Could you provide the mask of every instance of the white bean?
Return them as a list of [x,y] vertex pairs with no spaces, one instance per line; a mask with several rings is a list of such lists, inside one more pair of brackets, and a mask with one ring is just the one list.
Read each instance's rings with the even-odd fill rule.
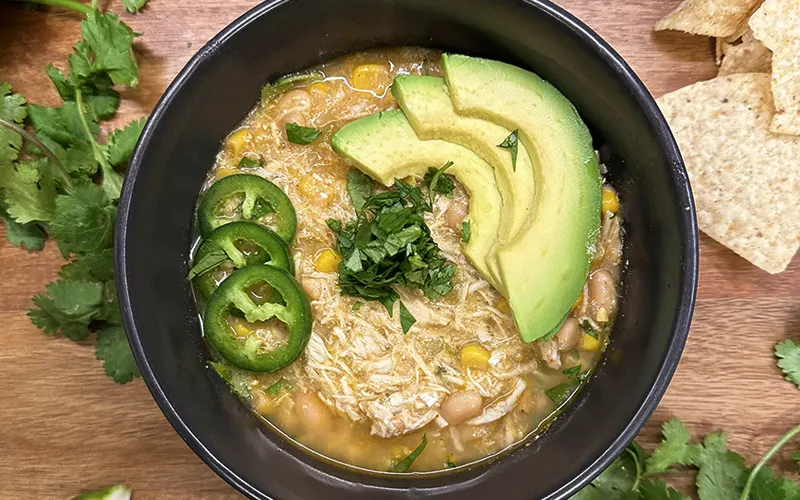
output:
[[445,400],[440,409],[441,416],[451,425],[457,425],[473,417],[480,415],[482,410],[482,399],[480,395],[477,391],[465,391],[452,394]]

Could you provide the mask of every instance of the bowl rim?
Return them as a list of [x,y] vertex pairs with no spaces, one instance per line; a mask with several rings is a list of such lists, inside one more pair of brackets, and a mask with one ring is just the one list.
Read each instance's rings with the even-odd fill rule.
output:
[[[675,372],[687,339],[695,305],[698,277],[698,233],[695,206],[687,172],[677,144],[667,122],[649,91],[627,62],[602,38],[577,17],[549,0],[516,0],[532,7],[570,30],[582,44],[588,45],[619,78],[643,112],[659,139],[669,163],[679,205],[685,207],[679,220],[684,252],[676,320],[670,341],[661,359],[656,380],[637,410],[621,432],[596,459],[568,482],[548,496],[549,500],[566,499],[575,494],[608,467],[634,439],[658,406]],[[117,290],[123,323],[133,355],[145,383],[163,414],[188,446],[217,474],[241,493],[252,498],[267,499],[273,498],[255,487],[218,459],[184,421],[170,402],[147,360],[133,316],[127,276],[128,267],[126,255],[127,225],[137,175],[142,168],[143,145],[152,140],[154,129],[177,94],[202,63],[216,52],[229,40],[257,19],[291,0],[265,0],[238,17],[209,40],[186,64],[163,93],[149,117],[131,158],[119,203],[115,237],[115,265]]]

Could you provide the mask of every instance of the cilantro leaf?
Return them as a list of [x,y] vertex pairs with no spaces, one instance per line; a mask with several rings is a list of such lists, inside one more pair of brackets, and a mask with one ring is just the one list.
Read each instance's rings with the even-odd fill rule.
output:
[[243,156],[238,165],[238,169],[248,169],[262,167],[263,163],[260,158],[256,158],[249,156]]
[[95,253],[112,246],[114,221],[116,214],[116,207],[110,201],[102,188],[94,184],[84,184],[75,186],[69,194],[59,195],[56,201],[56,215],[50,226],[51,235],[58,240],[60,248],[68,254]]
[[699,470],[696,481],[699,495],[702,500],[729,500],[738,498],[743,488],[745,481],[745,467],[743,457],[727,450],[727,438],[725,433],[711,433],[704,439],[703,447],[696,461],[699,466]]
[[774,349],[776,357],[778,358],[777,364],[785,376],[786,380],[793,383],[800,389],[800,344],[790,339],[788,339],[783,342],[776,344]]
[[685,425],[680,421],[674,418],[663,424],[662,431],[664,438],[659,446],[653,451],[646,464],[646,471],[647,475],[660,474],[669,471],[672,466],[676,464],[689,466],[695,464],[703,448],[697,444],[688,444],[692,437]]
[[471,223],[468,219],[462,222],[461,231],[461,241],[466,244],[470,242],[471,236]]
[[137,119],[127,124],[124,128],[116,130],[109,135],[108,144],[108,158],[111,165],[118,166],[127,163],[131,155],[146,122],[146,118]]
[[3,190],[3,199],[6,204],[8,214],[21,224],[37,221],[49,222],[55,217],[56,203],[56,190],[55,183],[51,176],[48,164],[46,159],[41,158],[17,163],[12,167],[0,169],[0,186]]
[[399,310],[400,314],[400,320],[403,334],[407,334],[410,329],[416,322],[416,320],[409,310],[406,307],[401,300]]
[[580,374],[580,372],[582,367],[581,363],[571,367],[563,370],[562,373],[568,377],[572,379],[577,379]]
[[295,144],[304,145],[310,144],[319,137],[320,131],[312,127],[305,127],[301,126],[296,123],[287,123],[285,127],[288,141]]
[[59,272],[59,276],[64,280],[69,281],[107,281],[113,279],[114,275],[113,248],[108,248],[100,251],[100,252],[83,255],[64,265]]
[[47,239],[47,235],[43,228],[36,223],[20,224],[14,220],[2,209],[0,216],[5,224],[6,228],[6,236],[9,242],[14,245],[25,249],[29,251],[39,251],[43,249]]
[[799,469],[800,467],[800,452],[793,452],[791,456],[792,460],[796,461],[797,463]]
[[509,149],[511,153],[512,161],[512,170],[515,171],[516,170],[516,166],[518,150],[518,129],[516,129],[510,133],[510,134],[498,147]]
[[[800,499],[800,487],[791,480],[781,477],[775,477],[772,470],[768,467],[762,467],[756,472],[751,481],[750,487],[746,496],[748,499],[761,500],[796,500]],[[746,493],[742,492],[743,496]]]
[[351,311],[355,311],[353,312],[360,310],[363,304],[362,302],[358,301],[357,301],[353,303],[351,307]]
[[642,478],[638,485],[639,498],[646,500],[691,500],[690,498],[669,487],[660,479],[656,479]]
[[575,390],[578,385],[574,382],[567,383],[561,383],[549,389],[545,390],[545,395],[555,403],[559,405],[565,402]]
[[147,4],[148,0],[123,0],[123,5],[128,12],[133,13],[137,13]]
[[371,196],[375,183],[371,178],[359,170],[352,167],[347,174],[347,191],[356,210],[360,211],[363,207],[367,199]]
[[389,468],[389,472],[396,472],[403,473],[408,471],[415,460],[424,450],[427,445],[427,441],[426,434],[424,434],[421,443],[408,455],[402,459],[398,460],[393,460]]
[[191,280],[214,269],[222,263],[230,259],[225,250],[215,250],[207,254],[194,265],[189,271],[187,279]]
[[264,390],[265,394],[275,395],[279,394],[281,390],[284,386],[286,381],[282,378]]
[[100,14],[97,10],[88,14],[86,19],[81,24],[81,32],[84,39],[74,46],[74,54],[69,55],[69,62],[71,70],[70,79],[76,87],[99,74],[106,73],[114,84],[134,87],[138,86],[138,68],[132,48],[132,42],[137,35],[113,13]]
[[103,300],[103,292],[102,285],[97,282],[85,282],[58,281],[49,283],[46,287],[46,294],[36,294],[33,299],[35,306],[28,314],[33,324],[50,334],[54,334],[61,331],[63,335],[73,340],[80,340],[89,336],[89,324],[100,313]]
[[105,372],[108,376],[112,377],[115,382],[123,384],[131,381],[135,378],[141,376],[132,354],[124,329],[120,326],[110,326],[99,330],[98,335],[95,353],[98,360],[102,360]]
[[429,189],[430,204],[433,205],[435,200],[435,193],[439,193],[447,195],[453,192],[454,187],[454,182],[452,177],[443,173],[455,163],[449,161],[439,169],[430,167],[424,177],[424,181]]
[[629,498],[633,499],[637,496],[628,496],[638,484],[645,455],[642,449],[636,443],[632,443],[621,456],[617,459],[591,483],[573,496],[571,500],[605,500]]
[[113,89],[113,83],[107,74],[94,74],[91,80],[76,78],[69,78],[64,75],[61,70],[52,65],[48,65],[45,70],[61,97],[65,102],[76,100],[76,89],[80,88],[85,96],[85,102],[91,118],[95,121],[109,119],[114,115],[119,107],[120,101],[119,93]]
[[[28,111],[29,117],[37,136],[41,140],[43,136],[49,138],[63,146],[70,146],[81,143],[85,143],[88,139],[84,130],[76,102],[69,101],[58,107],[47,107],[36,105],[28,105]],[[88,123],[91,133],[95,134],[100,131],[96,121],[89,119]]]
[[[20,125],[28,114],[25,107],[26,100],[21,94],[11,94],[11,85],[7,83],[0,83],[0,119],[10,123]],[[0,125],[0,165],[9,164],[18,158],[22,143],[22,137],[14,131]]]

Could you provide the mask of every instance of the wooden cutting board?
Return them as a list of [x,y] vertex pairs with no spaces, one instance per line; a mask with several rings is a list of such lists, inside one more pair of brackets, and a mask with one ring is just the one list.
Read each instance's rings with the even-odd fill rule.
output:
[[[240,498],[238,494],[200,461],[172,429],[155,404],[141,379],[120,387],[105,376],[91,346],[45,335],[31,325],[26,316],[33,295],[55,277],[62,260],[52,243],[41,253],[31,254],[10,245],[3,237],[0,245],[0,499],[65,499],[84,489],[124,481],[135,488],[135,499],[209,499]],[[684,420],[696,435],[722,428],[729,433],[731,447],[753,462],[784,432],[800,422],[800,392],[778,374],[772,355],[773,344],[787,337],[800,338],[800,258],[784,273],[771,277],[705,236],[701,235],[699,294],[694,322],[684,355],[667,394],[639,440],[650,449],[657,443],[661,423],[674,416]],[[707,38],[650,31],[654,22],[673,8],[680,0],[561,0],[561,4],[589,24],[621,53],[656,96],[715,75],[712,44]],[[208,39],[257,2],[245,0],[152,0],[145,12],[135,16],[123,12],[120,16],[142,36],[135,44],[141,68],[141,87],[124,93],[120,123],[149,112],[173,77]],[[27,12],[15,4],[0,3],[0,81],[9,81],[32,102],[49,106],[60,102],[42,68],[50,62],[62,65],[79,35],[79,16],[65,11]],[[692,476],[675,477],[672,482],[691,492]],[[786,452],[774,465],[789,471],[793,466]],[[102,7],[121,12],[121,2],[103,0]]]

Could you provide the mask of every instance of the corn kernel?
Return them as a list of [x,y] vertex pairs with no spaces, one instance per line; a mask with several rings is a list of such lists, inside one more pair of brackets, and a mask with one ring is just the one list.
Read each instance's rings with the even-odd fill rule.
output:
[[362,90],[370,90],[378,92],[382,92],[386,87],[390,77],[387,66],[379,64],[364,64],[354,68],[351,75],[351,84],[354,88]]
[[499,311],[505,314],[509,314],[510,312],[510,306],[507,299],[505,297],[501,297],[497,302],[496,307]]
[[618,197],[614,190],[608,187],[603,187],[602,194],[602,213],[610,212],[615,213],[619,211],[620,205]]
[[330,83],[323,81],[313,83],[309,87],[309,91],[313,93],[322,93],[324,94],[329,92],[331,87]]
[[461,348],[460,361],[463,368],[473,368],[484,369],[488,368],[488,363],[490,356],[490,352],[482,346],[475,344],[471,344]]
[[238,320],[232,320],[232,327],[237,336],[243,337],[251,336],[252,330],[245,321]]
[[602,307],[597,310],[595,317],[597,322],[604,323],[609,321],[609,313],[607,309],[603,307]]
[[302,177],[298,183],[298,189],[304,196],[309,197],[316,195],[316,185],[313,175],[309,174]]
[[315,263],[315,269],[319,272],[329,273],[336,271],[341,260],[341,255],[333,249],[328,248],[322,251],[316,256]]
[[586,333],[584,333],[582,337],[581,344],[581,348],[586,351],[597,351],[600,347],[601,344],[599,339],[592,336]]
[[227,138],[225,146],[227,150],[233,157],[237,158],[241,155],[245,148],[246,144],[251,137],[250,131],[246,128],[242,128],[233,133]]

